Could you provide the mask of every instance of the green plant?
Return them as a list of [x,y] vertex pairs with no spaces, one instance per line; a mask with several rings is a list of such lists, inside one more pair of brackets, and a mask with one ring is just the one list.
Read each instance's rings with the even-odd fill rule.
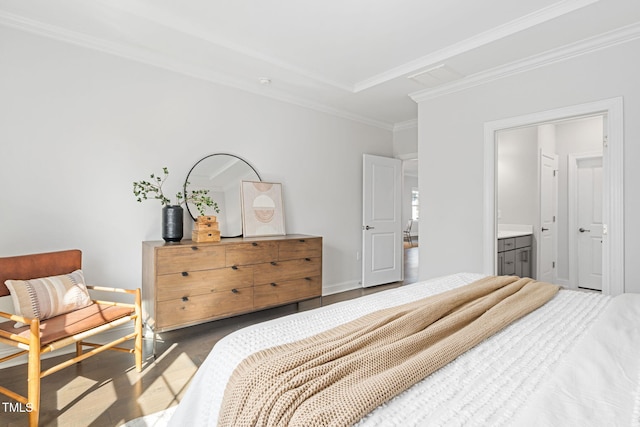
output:
[[[160,200],[161,205],[171,205],[170,199],[165,196],[163,192],[162,187],[168,176],[169,172],[167,167],[163,167],[163,177],[152,173],[149,181],[144,180],[133,182],[133,192],[136,197],[138,202],[145,200],[154,199]],[[177,204],[180,205],[190,202],[195,206],[201,215],[205,215],[205,207],[212,207],[217,214],[220,211],[218,205],[208,196],[209,190],[205,189],[197,190],[185,191],[185,194],[179,191],[176,195]],[[184,188],[190,183],[186,182]]]

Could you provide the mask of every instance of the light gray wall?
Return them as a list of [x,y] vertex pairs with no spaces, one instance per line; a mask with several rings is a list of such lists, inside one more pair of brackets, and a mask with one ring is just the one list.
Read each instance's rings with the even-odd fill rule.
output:
[[171,172],[165,188],[170,196],[178,192],[191,166],[206,154],[230,152],[249,160],[266,181],[282,182],[287,232],[312,234],[324,236],[324,261],[323,278],[325,289],[357,287],[362,267],[356,255],[361,249],[361,217],[362,153],[393,156],[392,132],[214,84],[109,55],[0,26],[0,177],[1,193],[0,256],[75,248],[83,249],[87,281],[113,287],[139,287],[141,276],[141,241],[160,240],[161,205],[155,201],[135,202],[131,184],[166,166]]
[[636,82],[640,70],[640,39],[497,80],[462,91],[419,102],[419,180],[422,200],[430,207],[422,212],[421,233],[429,236],[430,244],[420,246],[420,278],[424,279],[461,271],[483,271],[483,189],[484,124],[488,122],[621,96],[624,98],[625,206],[625,291],[640,292],[640,264],[634,261],[640,257],[640,246],[635,242],[640,236],[640,224],[635,219],[640,217],[640,187],[631,183],[640,182],[640,170],[634,166],[640,156],[640,122],[634,118],[640,116],[640,85]]

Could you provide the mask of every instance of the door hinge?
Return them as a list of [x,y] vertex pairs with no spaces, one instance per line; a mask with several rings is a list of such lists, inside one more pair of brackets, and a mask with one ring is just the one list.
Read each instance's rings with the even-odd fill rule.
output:
[[608,136],[605,136],[603,139],[603,147],[608,147]]
[[556,220],[556,216],[554,214],[553,219],[552,223],[553,221],[555,224]]
[[555,261],[553,262],[552,263],[552,268],[555,268],[555,263],[556,265]]
[[556,177],[556,175],[558,171],[557,170],[553,170],[553,177]]

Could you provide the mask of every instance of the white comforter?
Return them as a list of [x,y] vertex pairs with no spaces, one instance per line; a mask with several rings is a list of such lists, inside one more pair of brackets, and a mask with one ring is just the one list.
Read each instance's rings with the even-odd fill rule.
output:
[[[539,426],[604,426],[631,425],[640,427],[640,295],[627,294],[612,298],[593,293],[562,290],[549,303],[470,350],[451,363],[375,410],[358,423],[362,426],[519,426],[524,424]],[[242,359],[259,350],[310,336],[379,309],[397,305],[469,283],[483,276],[472,274],[459,274],[418,283],[258,324],[230,334],[218,342],[197,373],[169,424],[173,426],[215,426],[227,379]]]

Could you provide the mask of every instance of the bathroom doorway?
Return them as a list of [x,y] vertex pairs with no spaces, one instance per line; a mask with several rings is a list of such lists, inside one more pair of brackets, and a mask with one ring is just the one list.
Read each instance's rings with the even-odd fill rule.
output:
[[[602,261],[602,240],[597,231],[602,228],[602,148],[604,133],[605,113],[559,120],[528,126],[501,130],[496,133],[497,149],[497,230],[530,227],[534,238],[532,277],[574,288],[601,289]],[[595,163],[586,160],[585,155],[595,156],[600,154],[600,167]],[[600,189],[596,200],[586,200],[586,194]],[[569,158],[577,167],[570,168]],[[598,237],[588,240],[589,234]]]

